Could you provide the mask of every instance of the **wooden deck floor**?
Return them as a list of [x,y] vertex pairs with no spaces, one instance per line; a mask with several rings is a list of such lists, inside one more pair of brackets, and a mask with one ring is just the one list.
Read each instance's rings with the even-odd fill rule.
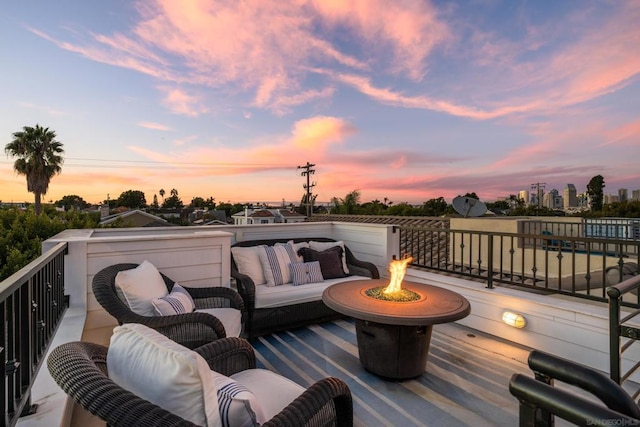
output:
[[342,320],[265,336],[253,342],[260,366],[277,372],[304,386],[308,386],[321,377],[334,376],[343,379],[350,387],[354,400],[354,425],[365,426],[513,426],[518,425],[518,402],[508,391],[508,381],[513,373],[530,373],[526,363],[529,350],[464,327],[453,324],[435,325],[425,373],[416,379],[401,381],[386,381],[364,370],[359,361],[354,322]]

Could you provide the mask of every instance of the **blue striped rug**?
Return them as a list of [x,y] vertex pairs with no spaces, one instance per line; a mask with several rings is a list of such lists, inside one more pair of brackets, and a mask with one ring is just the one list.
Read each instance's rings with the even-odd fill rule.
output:
[[518,426],[518,401],[508,392],[508,382],[513,372],[530,373],[526,364],[528,350],[510,345],[473,330],[453,324],[435,325],[425,373],[416,379],[401,381],[386,381],[366,371],[359,362],[354,322],[350,320],[341,320],[264,336],[253,342],[259,367],[270,369],[306,387],[323,377],[332,376],[340,378],[350,386],[354,402],[354,424],[360,426]]

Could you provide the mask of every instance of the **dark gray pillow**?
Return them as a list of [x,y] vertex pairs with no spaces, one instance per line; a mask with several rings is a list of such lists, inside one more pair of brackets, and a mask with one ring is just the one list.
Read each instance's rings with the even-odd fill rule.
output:
[[342,262],[342,254],[343,250],[339,245],[322,251],[318,251],[308,248],[300,248],[297,254],[303,257],[304,262],[309,262],[318,261],[320,264],[320,268],[324,279],[340,278],[348,276],[346,275],[343,269]]

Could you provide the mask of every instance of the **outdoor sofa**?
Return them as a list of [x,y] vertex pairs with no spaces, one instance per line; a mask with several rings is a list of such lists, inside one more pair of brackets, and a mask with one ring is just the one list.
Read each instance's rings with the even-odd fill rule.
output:
[[[336,319],[344,316],[327,307],[322,300],[322,292],[329,286],[343,281],[373,279],[379,278],[378,268],[372,263],[358,260],[344,242],[322,237],[312,238],[287,238],[243,241],[233,244],[231,248],[231,275],[235,282],[238,293],[242,296],[246,313],[245,333],[248,338],[254,338],[272,332]],[[308,266],[318,259],[323,271],[322,280],[309,283],[296,284],[290,269]],[[326,265],[336,254],[340,254],[342,272],[335,270],[335,263],[327,270]],[[281,284],[267,283],[270,278],[275,280],[278,275],[284,276]],[[284,256],[283,248],[290,252]],[[280,271],[273,275],[273,269]],[[271,265],[266,261],[271,257]],[[296,264],[293,268],[290,264]]]

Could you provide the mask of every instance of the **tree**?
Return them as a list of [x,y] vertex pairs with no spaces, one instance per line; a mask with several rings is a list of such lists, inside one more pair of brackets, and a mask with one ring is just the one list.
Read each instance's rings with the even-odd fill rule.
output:
[[146,207],[147,205],[145,197],[144,192],[136,190],[127,190],[121,194],[117,200],[117,205],[133,209],[137,209]]
[[603,190],[605,186],[604,178],[600,175],[595,175],[589,182],[587,186],[587,192],[591,200],[591,211],[594,212],[601,211],[603,207]]
[[25,175],[27,180],[27,190],[35,194],[35,212],[38,216],[41,212],[41,198],[47,191],[52,177],[61,172],[61,166],[63,162],[63,144],[56,140],[55,132],[36,124],[35,127],[24,126],[22,131],[13,133],[13,140],[5,148],[5,152],[12,157],[17,157],[14,163],[14,170],[20,175]]
[[359,206],[360,198],[360,190],[354,190],[347,194],[343,199],[339,199],[335,197],[332,198],[332,202],[334,206],[331,211],[332,213],[343,214],[356,214],[358,210]]
[[184,206],[183,202],[181,200],[178,196],[176,191],[174,195],[173,190],[172,189],[172,193],[171,197],[167,198],[163,201],[162,208],[171,209],[176,209],[183,208]]
[[163,200],[164,201],[165,190],[161,188],[159,191],[159,193]]
[[215,202],[215,198],[211,197],[210,197],[205,200],[204,198],[196,196],[192,200],[190,204],[191,208],[210,209],[215,209],[216,204]]
[[62,207],[67,211],[72,209],[79,210],[87,208],[89,205],[82,197],[75,195],[66,195],[59,200],[55,202],[55,206]]
[[159,207],[157,195],[155,194],[154,193],[152,207],[157,209]]
[[421,208],[424,212],[423,215],[430,216],[439,216],[443,215],[447,212],[448,204],[443,197],[440,197],[436,199],[431,199],[423,203]]

